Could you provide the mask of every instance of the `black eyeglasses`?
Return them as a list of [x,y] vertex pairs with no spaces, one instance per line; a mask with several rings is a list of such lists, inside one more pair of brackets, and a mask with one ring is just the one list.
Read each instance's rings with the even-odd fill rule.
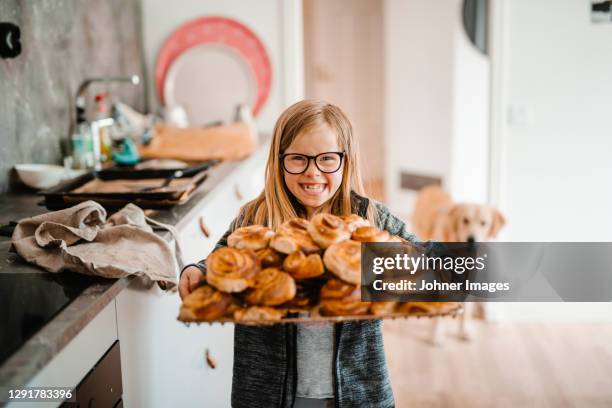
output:
[[292,153],[281,154],[280,157],[284,170],[291,174],[301,174],[305,172],[309,166],[310,160],[314,160],[316,166],[322,173],[333,173],[339,170],[342,164],[342,161],[345,154],[344,152],[325,152],[314,156]]

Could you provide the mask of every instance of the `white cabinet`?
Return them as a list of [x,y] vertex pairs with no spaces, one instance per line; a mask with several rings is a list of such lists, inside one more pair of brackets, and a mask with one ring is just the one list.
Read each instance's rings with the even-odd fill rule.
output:
[[235,189],[237,194],[245,203],[257,197],[261,193],[264,188],[265,182],[265,170],[266,160],[267,149],[259,153],[261,158],[251,170],[247,172],[237,180]]
[[[155,285],[151,287],[141,287],[139,282],[134,282],[117,297],[117,323],[120,342],[123,373],[124,403],[125,407],[148,407],[189,406],[230,407],[231,382],[233,358],[233,325],[185,325],[177,320],[180,304],[178,292],[164,292]],[[231,189],[224,187],[222,192],[215,191],[216,198],[203,208],[179,234],[186,262],[194,262],[206,257],[226,229],[241,204],[235,197]],[[212,369],[206,363],[205,352],[208,348],[218,367]],[[200,216],[204,217],[211,236],[206,237],[200,229]]]
[[[124,407],[158,407],[181,406],[229,407],[230,403],[233,356],[233,325],[192,325],[188,327],[177,320],[180,303],[179,294],[162,292],[156,285],[150,288],[139,288],[134,284],[123,291],[116,299],[117,309],[117,325],[121,348],[121,361],[123,373]],[[205,352],[208,348],[217,365],[214,370],[206,364]]]

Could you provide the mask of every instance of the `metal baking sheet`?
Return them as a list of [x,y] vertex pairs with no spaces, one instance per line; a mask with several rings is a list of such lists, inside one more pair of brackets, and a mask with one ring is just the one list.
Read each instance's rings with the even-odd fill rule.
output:
[[[207,169],[191,177],[191,182],[180,189],[162,189],[147,191],[119,192],[75,192],[74,190],[97,178],[96,172],[90,172],[74,179],[68,180],[53,188],[37,193],[44,197],[44,204],[48,210],[57,210],[67,208],[83,201],[92,200],[96,201],[108,209],[116,209],[121,208],[129,203],[133,203],[144,209],[159,209],[168,208],[186,201],[190,195],[207,177]],[[164,181],[158,178],[160,185]]]
[[209,169],[211,167],[216,165],[222,161],[219,160],[209,160],[193,164],[183,168],[171,168],[157,169],[153,168],[147,169],[136,169],[135,166],[121,166],[117,165],[101,170],[97,172],[97,177],[103,180],[128,179],[138,179],[165,178],[171,176],[174,172],[179,170],[184,172],[188,172],[194,169],[201,171]]
[[[460,303],[446,308],[442,308],[438,311],[434,312],[395,313],[380,315],[373,315],[335,316],[323,316],[317,313],[316,308],[311,311],[309,316],[291,317],[286,317],[279,320],[237,320],[233,318],[222,318],[210,321],[190,320],[179,320],[186,324],[201,324],[206,323],[210,324],[219,323],[223,324],[228,323],[255,326],[267,326],[276,324],[297,323],[335,323],[348,321],[369,320],[408,318],[428,318],[448,316],[455,317],[463,313],[463,307]],[[306,312],[299,312],[302,314]]]

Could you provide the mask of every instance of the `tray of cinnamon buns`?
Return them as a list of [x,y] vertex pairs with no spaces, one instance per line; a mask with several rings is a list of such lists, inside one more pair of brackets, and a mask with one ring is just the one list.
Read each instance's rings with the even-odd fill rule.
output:
[[252,225],[236,229],[228,238],[228,245],[211,253],[206,260],[207,269],[205,283],[184,298],[180,310],[178,320],[185,322],[231,322],[253,325],[326,321],[338,321],[420,316],[454,315],[461,311],[459,303],[437,302],[362,302],[360,289],[361,277],[361,242],[399,242],[403,240],[371,225],[368,221],[356,215],[340,217],[330,214],[317,214],[310,221],[300,218],[295,218],[285,222],[275,231],[262,225]]

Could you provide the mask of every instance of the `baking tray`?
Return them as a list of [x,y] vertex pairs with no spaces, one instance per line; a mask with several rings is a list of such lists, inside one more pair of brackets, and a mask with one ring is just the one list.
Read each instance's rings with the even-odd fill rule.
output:
[[154,169],[156,168],[146,169],[138,169],[133,166],[123,166],[115,165],[111,167],[100,170],[97,173],[97,177],[103,180],[126,179],[138,179],[161,178],[165,178],[173,174],[177,171],[190,172],[194,170],[202,171],[216,165],[222,161],[219,160],[209,160],[193,164],[186,167],[180,168]]
[[456,317],[464,312],[463,305],[457,302],[454,302],[446,307],[442,307],[434,312],[391,313],[380,315],[374,315],[370,314],[362,315],[340,316],[324,316],[319,314],[317,305],[309,311],[303,311],[290,313],[285,317],[279,320],[242,320],[238,321],[233,318],[227,317],[209,321],[195,320],[184,320],[176,319],[188,325],[197,324],[230,323],[251,326],[267,326],[276,324],[299,323],[336,323],[348,321],[371,320],[409,318],[430,318],[447,316]]
[[[57,186],[37,193],[44,197],[43,205],[50,210],[60,210],[88,200],[94,200],[107,209],[112,210],[122,208],[130,202],[144,209],[166,209],[189,200],[191,193],[207,178],[207,169],[192,176],[183,177],[191,179],[180,188],[172,188],[172,184],[166,188],[147,191],[136,190],[129,192],[79,192],[75,190],[84,186],[88,183],[100,179],[97,172],[93,171],[73,179],[61,183]],[[165,178],[152,178],[132,179],[123,177],[118,171],[113,179],[108,172],[105,181],[120,180],[145,180],[155,185],[161,185]]]

